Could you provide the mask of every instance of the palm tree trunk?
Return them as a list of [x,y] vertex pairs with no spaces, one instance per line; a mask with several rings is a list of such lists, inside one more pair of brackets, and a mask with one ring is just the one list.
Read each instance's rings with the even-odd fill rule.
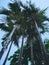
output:
[[31,39],[31,45],[30,43],[31,51],[31,65],[35,65],[34,60],[33,49],[33,41],[35,41]]
[[22,43],[20,51],[20,53],[18,61],[18,65],[22,65],[22,58],[23,52],[23,48],[24,36],[22,38]]
[[7,39],[4,43],[4,45],[0,52],[0,60],[4,52],[7,48],[11,40],[12,36],[14,32],[17,27],[16,24],[13,29]]
[[12,42],[11,42],[8,52],[4,61],[3,65],[5,65],[8,58],[8,56],[10,52],[12,46]]
[[43,57],[43,59],[45,62],[44,61],[45,65],[49,65],[48,57],[47,56],[45,47],[42,41],[42,39],[40,35],[40,34],[37,23],[35,22],[37,21],[34,21],[37,32],[38,38],[40,45],[41,50]]
[[4,53],[4,52],[7,48],[10,42],[10,41],[6,44],[8,45],[5,44],[1,50],[0,53],[0,59],[1,59]]

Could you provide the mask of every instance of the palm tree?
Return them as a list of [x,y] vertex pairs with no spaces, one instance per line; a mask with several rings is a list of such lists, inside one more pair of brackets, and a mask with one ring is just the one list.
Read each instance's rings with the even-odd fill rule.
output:
[[[25,8],[27,12],[27,14],[29,16],[29,13],[31,15],[30,13],[33,12],[32,16],[29,17],[29,18],[34,21],[32,22],[33,25],[35,23],[35,26],[38,34],[38,37],[39,37],[40,48],[41,47],[42,54],[45,61],[46,62],[46,65],[48,65],[49,64],[47,56],[46,51],[44,47],[42,40],[41,40],[41,37],[37,27],[39,26],[40,27],[39,25],[42,24],[45,20],[48,20],[49,21],[49,19],[44,15],[44,10],[40,12],[38,12],[38,10],[36,11],[35,9],[34,12],[33,11],[30,11],[30,9],[29,8],[22,5],[22,3],[21,4],[23,8]],[[30,4],[30,7],[33,9],[32,5]],[[37,26],[38,23],[38,26]],[[36,12],[34,13],[34,12]],[[38,21],[40,21],[38,22]],[[39,24],[39,23],[41,23]],[[31,18],[30,18],[31,17]],[[36,22],[35,21],[36,21]],[[43,49],[42,48],[43,48]],[[33,54],[32,55],[33,55]]]
[[[29,44],[31,48],[31,56],[32,58],[31,59],[31,63],[34,64],[34,58],[33,57],[35,57],[33,56],[34,54],[33,54],[33,48],[32,47],[34,43],[33,43],[33,38],[35,43],[35,40],[39,40],[40,48],[42,48],[44,46],[40,44],[43,44],[40,36],[39,36],[40,35],[38,29],[37,29],[37,26],[38,28],[42,29],[42,32],[45,32],[45,28],[44,28],[43,23],[45,21],[47,20],[49,21],[49,19],[44,14],[45,13],[45,10],[40,11],[38,8],[35,8],[35,6],[30,3],[29,3],[29,6],[26,6],[21,3],[20,1],[18,4],[17,2],[11,3],[9,5],[10,5],[10,9],[9,10],[6,10],[4,9],[4,11],[2,9],[1,14],[3,14],[7,16],[7,26],[4,24],[4,25],[0,24],[2,26],[0,28],[7,31],[8,30],[9,34],[8,37],[7,37],[8,39],[6,40],[6,37],[5,38],[4,41],[7,41],[9,45],[9,42],[8,41],[14,41],[14,43],[16,42],[17,43],[18,40],[21,36],[25,35],[27,37],[27,40],[30,40]],[[23,45],[22,44],[21,51],[20,51],[20,55],[21,57],[19,57],[21,59],[22,56],[21,53],[23,51]],[[46,54],[43,51],[42,49],[41,50],[43,52],[44,56],[41,56],[45,58],[46,57],[47,59]],[[38,33],[38,36],[40,39],[38,39],[36,38],[37,35],[35,34]],[[20,7],[23,7],[23,10],[22,11]],[[6,46],[7,43],[4,46],[3,48]],[[16,29],[13,31],[13,29]],[[23,30],[24,30],[24,33],[23,33]],[[10,36],[10,39],[9,39],[9,36]],[[15,25],[15,27],[13,27]],[[12,31],[14,32],[12,33]],[[12,33],[12,35],[10,35]],[[45,49],[44,47],[43,49]],[[47,65],[49,65],[48,63]],[[35,23],[37,23],[35,24]],[[38,24],[36,25],[36,24]],[[9,28],[7,29],[7,28]],[[7,45],[7,46],[9,46]],[[24,54],[22,53],[22,54]],[[22,65],[20,64],[20,65]],[[35,22],[36,21],[36,22]],[[6,28],[6,29],[5,29]],[[29,37],[29,38],[28,38]],[[34,38],[35,38],[35,39]],[[12,40],[11,40],[12,39]],[[8,41],[7,41],[8,40]],[[44,59],[45,60],[45,59]],[[47,60],[48,61],[48,60]],[[21,62],[20,62],[21,63]]]
[[[10,41],[14,41],[15,44],[17,42],[17,40],[16,41],[14,41],[14,38],[18,39],[20,35],[19,36],[17,35],[18,37],[14,37],[13,34],[15,35],[16,34],[15,31],[19,30],[17,28],[21,27],[18,24],[15,25],[15,23],[13,23],[18,20],[15,18],[15,16],[14,16],[15,14],[13,14],[13,11],[14,9],[12,7],[14,5],[12,4],[12,6],[11,6],[11,4],[9,4],[10,5],[11,11],[10,10],[4,9],[2,11],[0,11],[0,14],[3,14],[6,15],[7,17],[6,17],[6,20],[7,22],[5,26],[5,23],[2,23],[0,24],[0,27],[3,30],[9,33],[3,38],[3,42],[2,43],[3,43],[3,47],[0,53],[0,59],[1,58],[4,52],[4,50],[7,48],[10,42]],[[16,5],[18,8],[17,10],[20,10],[18,4],[16,3]],[[10,39],[13,38],[12,40]],[[19,11],[16,11],[19,12]],[[15,5],[14,6],[15,6]],[[14,19],[15,18],[15,19]],[[14,21],[14,22],[13,21]],[[7,25],[7,26],[6,26]],[[19,34],[19,33],[18,33]],[[20,34],[21,34],[21,33]]]

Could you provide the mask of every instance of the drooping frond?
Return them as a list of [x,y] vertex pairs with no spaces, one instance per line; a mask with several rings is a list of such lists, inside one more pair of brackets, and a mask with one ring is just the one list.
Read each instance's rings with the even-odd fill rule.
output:
[[8,27],[8,25],[7,27],[4,23],[0,23],[0,29],[7,32],[10,31]]
[[4,8],[1,10],[0,9],[0,14],[7,15],[9,15],[10,11]]

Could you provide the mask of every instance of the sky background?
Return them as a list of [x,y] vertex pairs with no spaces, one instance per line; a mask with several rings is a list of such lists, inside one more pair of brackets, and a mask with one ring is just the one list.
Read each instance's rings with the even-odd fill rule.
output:
[[[48,7],[47,11],[46,12],[46,16],[49,17],[49,0],[31,0],[34,5],[35,3],[35,6],[41,9],[41,10],[47,8]],[[8,9],[8,3],[12,1],[9,0],[0,0],[0,9],[4,7]],[[4,33],[1,29],[0,32],[0,51],[2,47],[1,44],[2,40],[1,39],[5,33],[5,31]],[[0,61],[0,65],[2,65],[4,60],[6,56],[6,54],[8,50],[7,49],[3,56],[1,60]],[[11,52],[10,50],[10,55],[9,56],[13,54],[16,49],[16,46],[12,45]],[[44,39],[48,38],[49,40],[49,33],[44,33],[46,34],[42,35],[42,39]],[[8,61],[7,60],[6,65],[10,65],[10,62]],[[24,3],[27,1],[25,0],[20,0]],[[29,1],[30,0],[28,0],[28,1]],[[1,17],[1,16],[0,15],[0,17]]]

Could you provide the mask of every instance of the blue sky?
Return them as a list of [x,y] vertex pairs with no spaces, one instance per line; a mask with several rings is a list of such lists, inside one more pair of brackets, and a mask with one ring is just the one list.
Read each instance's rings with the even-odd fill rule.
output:
[[[35,6],[41,8],[39,9],[44,9],[48,7],[48,8],[46,12],[46,16],[49,17],[49,0],[31,0],[33,4],[34,2]],[[8,9],[8,2],[9,4],[10,0],[0,0],[0,10],[3,6],[4,7]],[[1,46],[1,40],[2,42],[1,38],[3,37],[4,33],[4,32],[0,30],[0,51],[2,47]],[[46,34],[42,35],[42,39],[48,38],[49,40],[49,33],[44,33]],[[11,54],[15,52],[13,51],[17,48],[15,47],[14,46],[13,44],[10,52],[10,55],[8,56],[13,55]],[[2,64],[4,60],[3,58],[5,58],[6,54],[7,51],[6,51],[3,56],[1,60],[0,61],[0,65],[2,65]],[[7,61],[6,65],[10,65],[11,64]],[[26,0],[20,0],[24,3],[25,3]],[[14,49],[12,48],[14,47]],[[30,0],[28,0],[28,1],[29,1]]]

